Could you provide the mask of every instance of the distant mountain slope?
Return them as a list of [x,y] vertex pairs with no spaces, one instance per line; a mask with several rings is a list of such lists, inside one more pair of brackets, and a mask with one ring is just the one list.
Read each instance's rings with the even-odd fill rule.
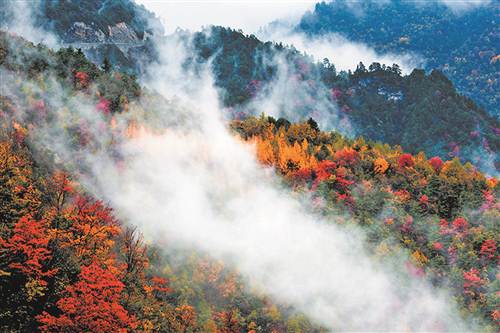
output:
[[500,111],[498,105],[500,101],[500,82],[499,78],[500,60],[498,48],[500,44],[499,19],[499,2],[493,1],[489,4],[465,12],[455,13],[448,7],[436,1],[428,1],[420,2],[416,5],[414,1],[391,1],[387,2],[373,1],[352,2],[343,0],[338,0],[330,3],[323,2],[316,5],[314,11],[304,15],[297,29],[312,35],[319,35],[332,32],[341,34],[351,40],[366,43],[377,51],[383,53],[390,52],[401,53],[410,51],[416,52],[426,58],[426,69],[440,69],[455,83],[461,93],[471,97],[482,105],[493,115],[500,118]]
[[293,49],[269,42],[264,43],[253,36],[246,36],[237,31],[213,26],[208,32],[195,34],[194,43],[202,60],[214,57],[212,62],[217,85],[225,91],[224,99],[225,103],[238,109],[238,105],[250,103],[253,97],[266,89],[266,84],[277,78],[278,68],[274,57],[283,57],[288,63],[288,86],[299,80],[309,92],[308,100],[304,100],[304,95],[287,96],[286,107],[294,110],[294,119],[316,118],[316,112],[320,106],[320,99],[324,98],[324,91],[328,92],[327,98],[341,110],[339,117],[345,117],[353,123],[357,133],[371,139],[399,145],[411,152],[423,151],[430,155],[438,155],[444,158],[456,156],[486,167],[498,162],[497,152],[500,148],[500,123],[475,104],[472,100],[457,93],[455,86],[437,69],[427,76],[422,70],[415,70],[411,75],[403,76],[397,65],[388,67],[375,63],[366,68],[362,63],[354,73],[337,72],[334,65],[328,62],[316,63],[310,58]]
[[62,36],[64,41],[69,42],[75,41],[80,42],[86,41],[89,42],[108,41],[117,43],[124,42],[131,42],[143,40],[148,34],[151,35],[155,32],[162,29],[161,24],[156,19],[152,13],[147,11],[143,6],[138,6],[134,1],[126,0],[103,0],[85,1],[62,0],[58,1],[43,1],[40,8],[45,17],[37,17],[38,22],[46,27],[50,26],[54,28],[55,32]]

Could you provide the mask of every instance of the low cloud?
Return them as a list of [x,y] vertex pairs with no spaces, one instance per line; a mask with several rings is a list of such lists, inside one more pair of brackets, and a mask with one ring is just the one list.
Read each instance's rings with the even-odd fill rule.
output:
[[268,40],[294,46],[298,50],[313,56],[316,61],[321,61],[325,58],[329,59],[335,66],[339,70],[355,70],[357,65],[362,62],[367,66],[374,62],[389,65],[398,64],[404,73],[409,73],[415,68],[423,66],[424,60],[420,56],[411,53],[399,54],[393,54],[389,53],[381,54],[377,53],[374,49],[362,43],[350,41],[339,34],[334,33],[330,33],[317,36],[308,36],[304,33],[294,31],[293,28],[286,25],[287,24],[277,24],[268,26],[257,34],[263,40]]
[[447,6],[451,9],[457,13],[461,13],[465,11],[471,10],[479,7],[491,4],[491,0],[437,0]]
[[17,35],[25,38],[34,43],[42,43],[52,48],[59,48],[59,39],[52,33],[38,26],[35,22],[36,13],[40,10],[42,3],[40,0],[33,0],[29,1],[25,0],[19,0],[17,1],[5,1],[0,5],[0,9],[2,9],[3,13],[0,17],[3,21],[0,21],[0,29],[5,30]]
[[[323,130],[335,130],[340,133],[349,137],[353,137],[356,134],[353,126],[346,115],[341,112],[336,102],[332,100],[331,91],[325,87],[319,77],[315,77],[311,80],[305,80],[300,77],[300,73],[301,69],[296,69],[294,65],[290,64],[284,55],[277,53],[272,58],[267,59],[267,63],[274,68],[276,68],[276,72],[272,80],[263,86],[252,99],[250,102],[242,107],[244,113],[258,116],[262,113],[277,118],[284,118],[293,122],[298,122],[307,120],[311,117],[318,123]],[[304,68],[301,70],[311,72],[310,68]],[[301,66],[307,67],[308,63]]]

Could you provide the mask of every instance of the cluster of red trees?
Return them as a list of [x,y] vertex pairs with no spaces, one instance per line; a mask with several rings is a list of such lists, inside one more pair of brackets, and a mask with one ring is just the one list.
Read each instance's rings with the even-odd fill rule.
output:
[[[38,175],[27,148],[15,142],[0,141],[2,163],[0,167],[1,191],[9,196],[2,199],[3,217],[0,239],[0,291],[6,297],[2,303],[2,314],[5,320],[1,327],[6,330],[23,330],[37,327],[44,332],[90,331],[95,332],[126,332],[138,326],[138,319],[124,308],[121,302],[126,286],[122,280],[128,273],[125,264],[119,261],[114,253],[118,235],[122,232],[110,209],[100,202],[78,194],[65,173],[57,172],[46,178]],[[135,256],[145,249],[138,247],[130,255]],[[5,294],[10,291],[18,293],[17,297],[9,297]],[[145,278],[142,283],[150,283]]]

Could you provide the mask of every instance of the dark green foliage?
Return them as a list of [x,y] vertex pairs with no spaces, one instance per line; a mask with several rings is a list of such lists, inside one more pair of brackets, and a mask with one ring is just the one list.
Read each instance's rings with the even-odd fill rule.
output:
[[392,68],[381,70],[371,66],[372,70],[368,72],[355,74],[351,77],[352,86],[355,90],[354,94],[340,98],[351,110],[351,119],[366,137],[371,139],[399,145],[413,153],[423,150],[429,155],[438,155],[442,157],[458,156],[465,159],[470,158],[482,148],[486,155],[488,151],[497,152],[500,148],[500,142],[495,130],[498,126],[498,121],[484,112],[469,99],[458,94],[449,80],[440,72],[436,70],[427,76],[420,70],[415,70],[408,76],[401,76]]
[[387,2],[371,1],[354,2],[343,0],[338,0],[327,3],[323,2],[316,5],[314,11],[304,15],[298,28],[310,35],[319,35],[331,32],[339,33],[354,41],[366,43],[380,53],[394,53],[415,52],[425,59],[427,69],[437,68],[445,72],[463,93],[485,106],[492,115],[500,116],[498,106],[500,89],[497,74],[500,62],[492,59],[498,54],[500,42],[498,35],[498,2],[493,1],[489,4],[464,12],[457,13],[439,1],[431,1],[421,2],[392,0]]
[[318,132],[320,131],[319,127],[317,123],[314,119],[310,117],[307,122],[310,127],[315,131]]
[[252,95],[252,83],[256,83],[260,81],[269,81],[275,71],[275,67],[268,63],[276,51],[276,46],[271,43],[263,43],[253,35],[245,35],[240,31],[218,27],[212,27],[209,31],[196,33],[193,39],[193,43],[197,51],[201,61],[205,61],[214,56],[213,63],[214,71],[217,80],[216,83],[228,92],[224,97],[224,102],[228,105],[232,105],[244,103],[250,99]]
[[95,79],[99,73],[99,69],[91,62],[86,58],[81,49],[76,50],[70,47],[68,48],[62,48],[56,52],[56,62],[55,69],[57,73],[60,78],[66,78],[71,77],[73,73],[78,72],[84,72],[88,74],[90,79]]
[[102,66],[102,70],[107,73],[111,72],[112,66],[110,62],[107,57],[105,57]]
[[[119,70],[137,74],[143,70],[144,62],[149,62],[155,59],[156,51],[151,46],[151,36],[155,35],[159,36],[163,34],[163,27],[160,20],[142,6],[130,0],[97,0],[89,1],[67,0],[42,0],[30,2],[29,7],[33,27],[45,32],[63,45],[82,49],[86,56],[97,65],[101,65],[105,58]],[[8,29],[19,22],[13,22],[14,17],[15,1],[0,1],[0,29]]]
[[276,123],[276,128],[279,129],[279,128],[284,126],[285,130],[288,130],[289,126],[290,128],[291,123],[287,120],[283,118],[279,118]]

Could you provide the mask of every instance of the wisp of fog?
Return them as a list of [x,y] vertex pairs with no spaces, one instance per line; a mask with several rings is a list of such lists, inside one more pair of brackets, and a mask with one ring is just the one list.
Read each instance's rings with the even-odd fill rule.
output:
[[415,68],[422,67],[425,63],[425,59],[416,54],[409,52],[401,54],[386,53],[382,54],[377,53],[374,49],[363,43],[350,41],[341,35],[336,33],[330,33],[317,36],[308,36],[302,32],[295,31],[294,27],[284,22],[277,22],[260,30],[258,37],[263,40],[268,40],[276,42],[280,42],[286,45],[291,45],[303,52],[314,57],[315,61],[321,61],[326,58],[330,60],[335,65],[338,70],[352,71],[356,70],[357,65],[361,62],[367,66],[375,62],[388,65],[398,64],[404,74],[408,74]]

